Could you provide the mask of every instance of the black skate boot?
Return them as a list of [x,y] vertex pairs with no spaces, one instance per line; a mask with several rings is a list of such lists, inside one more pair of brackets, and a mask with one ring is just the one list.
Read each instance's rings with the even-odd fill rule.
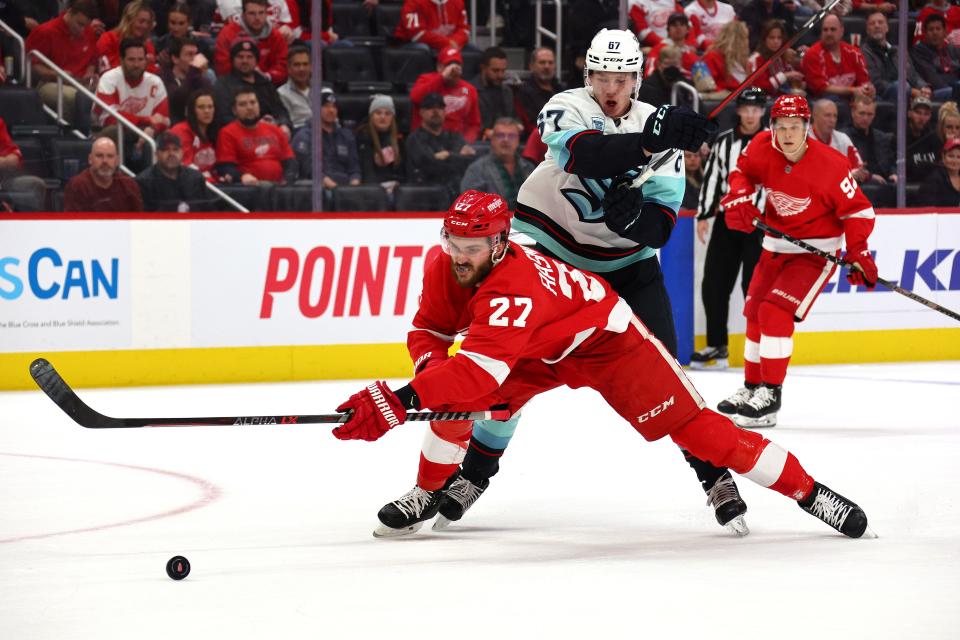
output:
[[726,345],[715,347],[708,346],[701,350],[692,354],[690,358],[690,368],[700,370],[724,370],[728,368],[728,349]]
[[714,484],[710,489],[706,491],[708,499],[706,504],[714,508],[716,518],[719,524],[726,527],[738,536],[742,537],[749,534],[749,530],[743,517],[747,510],[747,506],[740,496],[738,489],[730,473],[726,471]]
[[721,413],[728,415],[734,415],[738,413],[739,409],[749,401],[755,391],[760,385],[748,383],[745,382],[743,387],[739,389],[733,394],[721,402],[717,406],[717,410]]
[[485,479],[475,484],[461,475],[453,483],[441,499],[439,507],[439,514],[433,526],[434,531],[446,528],[451,522],[460,520],[464,514],[476,501],[489,485],[489,480]]
[[429,491],[416,486],[398,499],[383,506],[377,514],[381,524],[373,532],[374,537],[396,537],[414,533],[420,529],[424,522],[432,518],[437,514],[441,499],[444,493],[460,475],[455,473],[442,488],[434,491]]
[[761,385],[754,392],[750,399],[739,409],[738,413],[733,419],[738,426],[745,428],[755,428],[774,427],[777,422],[777,413],[781,407],[781,385]]
[[815,481],[813,489],[807,499],[797,503],[802,509],[826,523],[838,531],[851,538],[860,538],[867,530],[868,521],[864,511],[856,504],[819,483]]

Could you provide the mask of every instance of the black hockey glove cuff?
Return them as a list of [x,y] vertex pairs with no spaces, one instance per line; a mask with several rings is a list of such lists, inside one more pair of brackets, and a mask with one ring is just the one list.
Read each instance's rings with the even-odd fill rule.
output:
[[681,149],[689,151],[696,151],[717,131],[717,125],[702,115],[684,106],[663,105],[653,114],[647,118],[642,135],[644,150],[657,153],[670,149]]
[[622,237],[633,241],[640,245],[658,248],[666,244],[676,223],[676,214],[667,207],[653,202],[643,203],[642,189],[634,189],[625,184],[612,187],[605,196],[602,205],[605,213],[604,218],[607,227]]
[[421,407],[420,400],[414,388],[409,383],[394,392],[394,395],[398,398],[405,409],[410,409],[419,410]]

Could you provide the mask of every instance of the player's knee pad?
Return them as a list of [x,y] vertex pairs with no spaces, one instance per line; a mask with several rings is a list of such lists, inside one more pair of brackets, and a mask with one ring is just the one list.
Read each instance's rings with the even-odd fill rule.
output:
[[759,434],[736,427],[730,419],[709,409],[704,409],[700,414],[677,431],[671,434],[671,438],[680,446],[699,458],[706,460],[719,467],[727,467],[739,473],[743,473],[753,468],[767,441]]
[[793,341],[792,337],[795,327],[794,319],[791,313],[765,300],[760,306],[760,318],[761,336],[759,342],[759,354],[761,358],[780,359],[791,357],[793,349]]

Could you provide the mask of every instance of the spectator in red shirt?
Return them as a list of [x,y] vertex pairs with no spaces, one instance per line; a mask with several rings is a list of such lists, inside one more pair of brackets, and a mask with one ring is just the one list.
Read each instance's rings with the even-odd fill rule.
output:
[[154,27],[155,17],[154,11],[146,0],[137,0],[125,6],[119,25],[116,28],[103,33],[97,42],[97,53],[99,61],[99,72],[103,73],[120,65],[120,42],[125,39],[139,39],[144,40],[146,49],[147,71],[154,74],[159,74],[159,69],[156,58],[156,52],[150,35]]
[[865,60],[859,49],[843,41],[844,29],[841,20],[835,14],[828,14],[822,22],[820,40],[810,47],[803,56],[801,67],[806,80],[808,93],[813,96],[834,99],[844,98],[849,99],[856,95],[875,96],[875,88],[870,79]]
[[[98,16],[95,0],[73,0],[63,14],[36,27],[26,39],[27,51],[35,50],[41,53],[79,82],[92,89],[97,83],[97,39],[90,22]],[[65,120],[83,131],[89,131],[90,101],[82,95],[78,96],[76,89],[65,82],[63,88],[63,116]],[[44,103],[55,110],[57,106],[57,73],[44,63],[31,59],[33,77],[38,81],[38,92]]]
[[116,144],[110,138],[100,137],[94,141],[88,160],[89,165],[87,169],[70,179],[65,188],[64,197],[64,211],[119,212],[138,212],[143,210],[142,198],[136,181],[117,171],[119,164]]
[[212,90],[202,89],[194,92],[189,98],[186,113],[186,120],[175,125],[170,130],[181,139],[183,151],[183,164],[201,172],[207,180],[213,182],[216,178],[215,172],[216,156],[215,144],[217,129],[215,122],[215,102]]
[[413,117],[411,131],[420,127],[420,103],[427,94],[438,93],[442,95],[446,104],[444,126],[445,130],[460,133],[467,142],[475,142],[479,136],[481,122],[478,96],[475,88],[462,78],[462,55],[457,47],[448,47],[440,52],[438,56],[437,71],[420,75],[410,92],[410,96],[413,104]]
[[463,0],[404,0],[400,21],[395,29],[394,36],[403,42],[414,43],[439,51],[449,47],[462,48],[467,45],[469,38],[469,26]]
[[28,191],[32,193],[34,201],[32,209],[37,211],[42,210],[46,194],[46,187],[44,181],[37,177],[29,175],[23,175],[24,163],[22,153],[9,134],[4,120],[0,117],[0,191],[6,190],[19,192]]
[[215,70],[218,76],[229,74],[231,70],[231,48],[237,40],[247,37],[254,40],[259,51],[258,69],[277,86],[286,82],[288,73],[287,68],[288,44],[282,35],[268,24],[267,16],[268,0],[243,0],[240,20],[228,22],[221,31],[216,40],[215,63]]
[[646,56],[646,60],[644,77],[649,77],[655,69],[660,50],[667,46],[675,46],[681,53],[681,66],[686,77],[690,78],[693,64],[699,60],[695,46],[690,35],[690,26],[688,16],[684,13],[672,13],[667,21],[667,38],[662,40],[654,46]]
[[262,121],[256,92],[251,89],[239,89],[235,96],[233,110],[236,119],[227,125],[219,132],[217,140],[217,170],[225,181],[253,185],[259,182],[290,183],[297,179],[297,167],[294,154],[283,131],[275,125]]
[[[766,71],[760,74],[754,84],[770,96],[777,96],[782,93],[797,93],[803,96],[805,84],[803,73],[796,68],[799,64],[799,57],[794,49],[789,49],[786,53],[767,67]],[[759,44],[748,60],[748,72],[752,73],[762,65],[780,49],[786,36],[786,31],[783,21],[776,19],[766,21],[761,31]]]
[[747,76],[747,70],[749,55],[749,32],[745,23],[738,21],[734,21],[727,24],[722,28],[718,37],[704,56],[703,60],[708,67],[715,83],[717,91],[734,91]]

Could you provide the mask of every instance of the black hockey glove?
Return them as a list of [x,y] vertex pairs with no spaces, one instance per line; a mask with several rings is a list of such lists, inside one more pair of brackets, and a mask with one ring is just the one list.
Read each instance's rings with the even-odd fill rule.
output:
[[617,179],[605,195],[602,203],[605,225],[618,235],[642,245],[657,248],[665,245],[676,223],[676,217],[671,210],[661,205],[651,202],[643,204],[642,188],[631,188],[628,181],[621,181]]
[[653,114],[647,118],[642,134],[642,147],[651,153],[657,153],[670,149],[681,149],[689,151],[697,151],[717,129],[717,125],[702,115],[684,106],[663,105]]

